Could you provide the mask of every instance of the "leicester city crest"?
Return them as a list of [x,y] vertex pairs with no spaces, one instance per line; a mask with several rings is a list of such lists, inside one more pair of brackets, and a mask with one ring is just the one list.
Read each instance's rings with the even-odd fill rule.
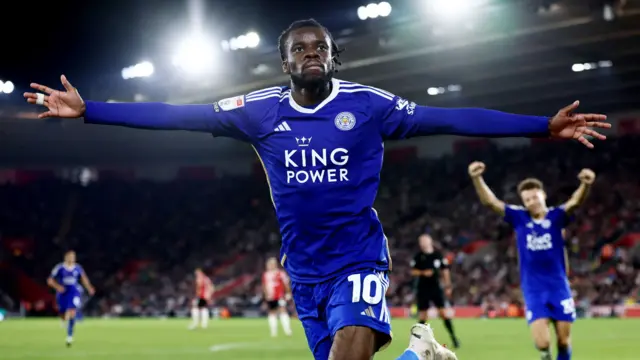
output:
[[338,129],[343,131],[347,131],[353,129],[355,125],[356,121],[355,117],[352,113],[348,112],[341,112],[336,116],[335,120],[335,124]]

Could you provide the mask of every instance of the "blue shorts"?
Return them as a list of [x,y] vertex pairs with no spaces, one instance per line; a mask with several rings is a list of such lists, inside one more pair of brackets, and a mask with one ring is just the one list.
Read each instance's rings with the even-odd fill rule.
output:
[[389,283],[387,273],[374,270],[364,270],[337,277],[318,284],[310,284],[292,283],[292,292],[299,318],[303,325],[309,346],[316,360],[327,360],[331,349],[333,336],[342,328],[349,326],[360,326],[370,328],[378,332],[391,336],[390,315],[385,296]]
[[80,295],[77,293],[70,293],[64,292],[66,293],[58,293],[56,296],[56,300],[59,312],[64,314],[68,310],[74,310],[80,308],[81,302]]
[[570,291],[556,291],[540,292],[533,294],[524,294],[526,309],[526,318],[529,325],[534,321],[540,319],[548,319],[556,321],[570,322],[574,322],[576,315],[575,303],[571,295]]

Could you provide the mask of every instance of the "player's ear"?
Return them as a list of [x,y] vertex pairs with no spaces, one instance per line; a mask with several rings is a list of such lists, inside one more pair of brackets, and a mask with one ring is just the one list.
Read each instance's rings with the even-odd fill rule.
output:
[[287,60],[283,60],[282,63],[282,69],[285,74],[290,74],[291,72],[289,64]]

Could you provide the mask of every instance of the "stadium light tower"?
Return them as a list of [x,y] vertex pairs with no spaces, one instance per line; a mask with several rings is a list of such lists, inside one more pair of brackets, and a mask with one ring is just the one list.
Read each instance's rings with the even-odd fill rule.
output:
[[128,80],[128,79],[148,77],[152,75],[155,71],[154,67],[152,63],[147,61],[142,62],[135,65],[124,68],[121,73],[123,79]]
[[392,6],[387,2],[382,2],[378,3],[371,3],[366,6],[360,6],[357,10],[357,15],[360,20],[374,19],[380,17],[386,17],[390,15],[392,11]]
[[10,94],[14,91],[15,87],[13,83],[10,81],[8,81],[4,82],[0,80],[0,93],[9,94]]

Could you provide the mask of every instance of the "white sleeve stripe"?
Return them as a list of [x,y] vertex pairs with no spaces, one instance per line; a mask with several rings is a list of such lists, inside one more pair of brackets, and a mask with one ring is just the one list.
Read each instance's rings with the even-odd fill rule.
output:
[[267,91],[262,93],[250,95],[246,95],[245,98],[247,99],[256,98],[272,94],[281,94],[281,91],[279,90],[270,90],[272,91]]
[[393,100],[393,97],[389,96],[385,94],[370,88],[359,88],[355,89],[340,89],[339,92],[342,93],[351,93],[364,91],[376,94],[379,96],[389,100]]
[[378,91],[392,97],[392,98],[396,96],[395,95],[385,90],[380,89],[372,86],[358,84],[356,83],[341,83],[341,88],[366,88]]
[[274,94],[266,95],[258,97],[254,97],[252,98],[246,99],[246,102],[249,102],[263,100],[269,98],[276,97],[274,98],[279,98],[284,95],[277,93]]
[[266,93],[267,92],[271,92],[276,91],[280,92],[282,89],[281,87],[277,86],[273,87],[271,87],[254,91],[247,94],[247,96],[252,96]]
[[512,205],[508,205],[506,206],[513,210],[524,210],[524,207],[522,206]]
[[282,101],[289,98],[290,92],[291,91],[286,91],[288,92],[283,93],[279,101],[279,102],[283,102]]

